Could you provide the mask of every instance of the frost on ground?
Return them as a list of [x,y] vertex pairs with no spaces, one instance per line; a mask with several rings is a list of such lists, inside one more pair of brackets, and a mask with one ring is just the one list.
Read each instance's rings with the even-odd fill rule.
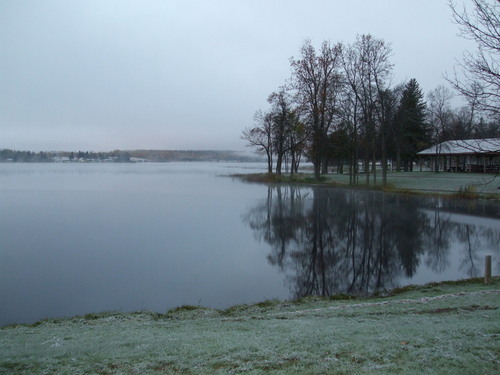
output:
[[287,374],[500,374],[500,278],[496,278],[489,286],[465,283],[431,285],[412,289],[394,296],[368,300],[338,301],[314,298],[293,302],[270,301],[252,306],[237,306],[225,311],[188,307],[178,309],[167,314],[142,313],[128,314],[101,314],[56,321],[49,321],[30,326],[13,326],[0,329],[0,374],[225,374],[229,373],[262,374],[266,373]]
[[[432,172],[422,172],[417,171],[413,172],[389,172],[387,175],[387,181],[389,185],[395,188],[410,191],[457,193],[471,188],[471,192],[486,194],[498,197],[500,185],[500,176],[493,174],[461,173],[456,173],[442,172],[438,173]],[[332,173],[327,176],[327,181],[348,185],[350,176],[346,175]],[[362,185],[365,180],[365,175],[359,176],[359,181]],[[379,171],[377,184],[382,184],[381,174]],[[373,184],[373,178],[369,184]]]

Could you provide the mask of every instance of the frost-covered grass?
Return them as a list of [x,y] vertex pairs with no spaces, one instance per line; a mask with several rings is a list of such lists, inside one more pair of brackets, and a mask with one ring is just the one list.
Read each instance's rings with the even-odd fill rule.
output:
[[454,173],[441,172],[436,174],[435,172],[390,172],[387,177],[388,183],[399,189],[415,190],[437,192],[446,192],[457,193],[461,191],[470,191],[471,193],[492,194],[500,194],[500,177],[494,175],[488,174]]
[[[500,176],[491,174],[457,173],[442,172],[438,173],[425,171],[425,172],[413,171],[415,172],[388,172],[387,177],[387,185],[384,190],[400,192],[421,193],[430,193],[455,194],[464,198],[468,198],[487,197],[496,199],[500,199]],[[271,183],[284,182],[290,182],[290,176],[285,174],[280,177],[275,175],[263,174],[249,174],[245,175],[235,175],[249,182]],[[344,186],[349,186],[349,174],[342,174],[331,173],[321,177],[320,183]],[[370,178],[370,184],[366,185],[364,173],[359,175],[359,181],[356,187],[382,188],[382,184],[381,171],[377,171],[377,182],[374,183],[372,174]],[[307,173],[294,174],[293,182],[300,183],[315,183],[311,173]]]
[[261,374],[267,373],[282,374],[495,374],[500,372],[500,278],[495,278],[492,284],[486,286],[478,282],[435,284],[409,288],[382,298],[344,300],[308,298],[293,302],[268,301],[252,306],[239,306],[223,311],[186,306],[161,314],[143,312],[132,314],[100,314],[55,321],[48,321],[29,326],[13,326],[0,329],[0,374],[225,374],[230,373]]
[[[473,194],[487,194],[500,195],[500,177],[495,175],[489,174],[453,173],[442,172],[438,173],[432,172],[388,172],[387,177],[388,187],[397,190],[403,190],[411,192],[423,192],[458,193],[461,191],[466,191]],[[345,184],[349,184],[349,179],[348,175],[329,174],[326,178],[327,181]],[[377,185],[381,186],[382,183],[380,171],[377,176]],[[365,175],[360,175],[359,180],[360,184],[365,184]],[[370,185],[373,186],[373,179],[371,179]]]

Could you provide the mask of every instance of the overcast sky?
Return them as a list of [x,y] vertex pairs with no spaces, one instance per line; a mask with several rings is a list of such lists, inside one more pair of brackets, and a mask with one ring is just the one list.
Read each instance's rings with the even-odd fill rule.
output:
[[267,108],[266,97],[290,77],[289,58],[298,57],[301,45],[308,38],[317,47],[324,41],[352,43],[358,34],[369,33],[392,44],[393,84],[416,78],[425,93],[446,82],[442,76],[446,71],[452,72],[455,61],[467,49],[473,48],[470,42],[459,37],[446,0],[205,0],[0,0],[0,148],[37,151],[64,150],[108,151],[115,149],[220,149],[245,150],[245,144],[239,137],[243,128],[252,125],[254,111]]

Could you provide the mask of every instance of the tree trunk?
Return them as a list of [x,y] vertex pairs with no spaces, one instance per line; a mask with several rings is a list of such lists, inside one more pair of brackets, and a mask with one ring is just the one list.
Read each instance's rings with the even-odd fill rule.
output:
[[377,184],[377,180],[376,161],[376,143],[375,130],[373,130],[372,139],[372,164],[373,180],[375,186]]
[[382,129],[381,138],[381,153],[382,173],[382,185],[385,186],[387,185],[387,152],[386,148],[385,131],[385,125]]
[[328,160],[325,158],[324,157],[322,164],[321,173],[324,174],[328,174]]
[[279,177],[281,175],[282,171],[282,163],[283,157],[282,153],[280,153],[277,155],[276,168],[276,173]]
[[400,172],[401,170],[401,153],[400,148],[398,145],[396,152],[396,172]]
[[372,160],[372,166],[373,180],[375,186],[377,182],[377,177],[376,164],[375,151]]
[[366,185],[369,185],[370,183],[370,160],[368,154],[365,158],[364,165],[365,179]]
[[268,174],[271,174],[272,172],[273,161],[272,158],[272,153],[271,155],[268,151],[267,156],[268,172]]
[[321,166],[321,163],[317,162],[315,163],[314,164],[314,179],[317,181],[319,181],[321,176],[320,170]]

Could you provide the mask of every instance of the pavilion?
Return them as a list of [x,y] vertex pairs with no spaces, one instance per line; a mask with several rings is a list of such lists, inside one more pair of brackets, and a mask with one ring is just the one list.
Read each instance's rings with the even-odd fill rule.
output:
[[499,173],[500,167],[500,138],[485,138],[483,139],[455,140],[451,140],[443,142],[421,151],[417,154],[421,159],[420,167],[422,168],[422,160],[426,158],[434,170],[457,172],[490,173]]

